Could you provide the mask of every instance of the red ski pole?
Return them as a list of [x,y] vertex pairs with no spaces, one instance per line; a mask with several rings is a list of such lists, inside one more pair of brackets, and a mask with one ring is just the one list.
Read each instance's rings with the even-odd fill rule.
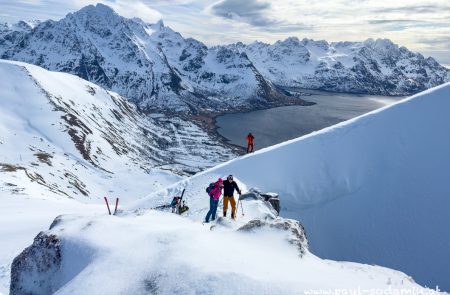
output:
[[105,196],[104,198],[105,202],[109,213],[110,216],[111,214],[111,213],[107,198]]
[[113,215],[115,215],[117,211],[119,199],[120,198],[116,198],[116,201],[114,213]]

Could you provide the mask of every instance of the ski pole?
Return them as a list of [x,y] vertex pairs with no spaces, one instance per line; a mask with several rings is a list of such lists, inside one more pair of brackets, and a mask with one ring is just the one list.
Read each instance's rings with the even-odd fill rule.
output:
[[113,215],[115,215],[117,211],[119,200],[119,198],[116,198],[116,201],[114,213]]
[[109,213],[110,216],[111,214],[111,213],[107,198],[105,196],[104,199],[106,203],[107,208]]
[[239,198],[239,201],[241,205],[242,216],[246,215],[244,213],[242,202]]

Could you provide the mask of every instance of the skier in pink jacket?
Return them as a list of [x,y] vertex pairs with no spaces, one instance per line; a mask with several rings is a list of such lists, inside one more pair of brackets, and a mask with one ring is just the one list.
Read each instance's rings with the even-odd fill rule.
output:
[[208,223],[210,219],[215,220],[216,214],[217,209],[220,197],[222,193],[223,185],[223,181],[220,177],[217,182],[214,183],[214,187],[209,191],[210,201],[210,208],[205,218],[205,222]]

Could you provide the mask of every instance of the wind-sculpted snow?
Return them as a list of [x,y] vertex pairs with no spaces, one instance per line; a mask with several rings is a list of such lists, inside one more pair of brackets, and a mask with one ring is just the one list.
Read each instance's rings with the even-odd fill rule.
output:
[[[255,219],[247,223],[248,219],[240,218],[234,223],[223,219],[212,228],[171,213],[154,210],[139,210],[134,213],[123,213],[117,216],[97,215],[71,215],[59,216],[49,231],[40,233],[35,239],[33,245],[24,250],[15,260],[12,269],[14,274],[10,289],[12,294],[145,294],[299,294],[316,290],[340,289],[344,290],[375,289],[398,292],[402,290],[427,292],[405,274],[381,267],[323,260],[311,254],[306,247],[306,238],[302,226],[296,221],[273,217],[268,219],[263,210],[264,219]],[[253,217],[258,218],[258,210],[254,210]]]
[[38,65],[47,69],[71,73],[120,94],[146,109],[195,114],[207,112],[240,111],[286,104],[307,104],[299,98],[288,97],[273,84],[344,92],[394,95],[402,95],[414,93],[436,86],[450,80],[450,70],[440,66],[433,58],[425,58],[387,40],[378,39],[361,42],[345,42],[331,43],[306,39],[299,41],[295,36],[270,45],[258,42],[247,45],[239,43],[233,45],[208,47],[195,39],[185,38],[162,23],[148,24],[139,19],[129,19],[122,17],[103,4],[88,6],[57,21],[46,21],[34,27],[23,22],[14,26],[0,25],[0,57],[4,59],[17,60]]
[[198,209],[190,215],[194,220],[202,220],[209,208],[205,188],[211,181],[233,174],[244,191],[249,187],[257,187],[261,190],[278,193],[281,201],[281,216],[294,218],[302,222],[308,234],[311,251],[321,257],[337,260],[344,260],[381,265],[405,272],[423,285],[450,290],[448,264],[450,260],[448,227],[450,223],[450,181],[450,134],[447,129],[450,124],[450,84],[447,83],[390,106],[294,140],[270,147],[220,165],[137,201],[129,208],[145,208],[169,201],[171,197],[186,187],[186,198],[191,206]]
[[104,90],[98,86],[71,75],[63,73],[50,72],[36,66],[15,62],[0,61],[0,74],[2,78],[0,82],[0,172],[2,176],[0,184],[2,191],[18,194],[67,197],[85,201],[97,200],[107,194],[114,194],[125,199],[129,198],[133,199],[150,191],[159,189],[180,179],[181,176],[203,169],[233,156],[233,152],[218,145],[208,145],[213,139],[195,125],[176,118],[161,116],[150,118],[139,113],[134,106],[115,93]]

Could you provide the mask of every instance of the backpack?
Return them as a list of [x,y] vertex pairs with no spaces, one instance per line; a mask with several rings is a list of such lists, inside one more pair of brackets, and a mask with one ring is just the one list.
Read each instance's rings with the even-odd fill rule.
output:
[[210,192],[211,192],[215,185],[215,183],[210,183],[208,187],[206,188],[206,192],[207,192],[209,196],[211,196]]

